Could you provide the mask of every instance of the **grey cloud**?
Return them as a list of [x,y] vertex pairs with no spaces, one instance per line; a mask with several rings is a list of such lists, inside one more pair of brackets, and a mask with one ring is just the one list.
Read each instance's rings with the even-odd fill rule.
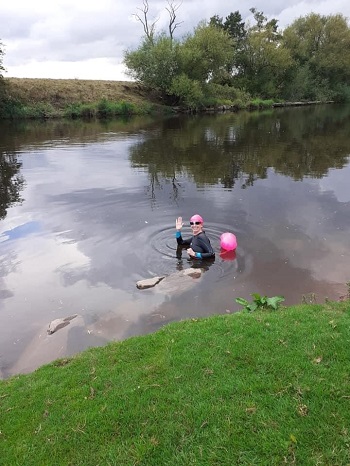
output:
[[[132,17],[136,13],[142,14],[142,0],[131,0],[127,2],[101,2],[101,8],[95,5],[92,11],[86,3],[77,1],[71,5],[57,0],[54,5],[48,4],[47,11],[35,0],[30,11],[23,0],[23,9],[21,0],[13,0],[16,5],[8,4],[2,13],[2,30],[0,39],[6,47],[5,67],[41,61],[81,61],[94,58],[108,58],[115,59],[117,63],[122,63],[123,51],[138,46],[143,34],[143,26]],[[278,19],[281,27],[287,26],[295,19],[312,11],[328,14],[341,12],[345,16],[350,16],[350,3],[346,0],[336,0],[332,3],[314,0],[302,1],[289,0],[283,3],[273,0],[267,4],[262,0],[253,1],[245,0],[236,5],[227,0],[216,2],[209,0],[184,0],[177,12],[177,20],[181,22],[174,35],[179,38],[191,31],[202,20],[207,20],[216,14],[224,18],[231,12],[238,10],[246,22],[253,19],[249,9],[253,6],[268,17]],[[149,18],[150,22],[158,19],[156,26],[157,31],[166,30],[168,25],[167,1],[163,0],[154,2],[150,0]]]

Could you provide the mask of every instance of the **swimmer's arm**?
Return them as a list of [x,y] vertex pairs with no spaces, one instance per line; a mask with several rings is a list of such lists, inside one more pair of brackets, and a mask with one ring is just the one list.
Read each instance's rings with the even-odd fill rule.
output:
[[183,239],[180,231],[176,231],[175,238],[176,236],[177,243],[178,245],[182,245],[187,246],[185,245],[190,245],[191,241],[191,238],[185,239]]
[[208,252],[196,253],[196,258],[202,259],[206,259],[215,257],[215,253],[213,250],[212,252]]
[[203,250],[203,252],[196,253],[196,257],[200,259],[206,259],[215,257],[215,253],[212,247],[208,238],[207,239],[206,241],[201,238],[200,243],[201,247]]

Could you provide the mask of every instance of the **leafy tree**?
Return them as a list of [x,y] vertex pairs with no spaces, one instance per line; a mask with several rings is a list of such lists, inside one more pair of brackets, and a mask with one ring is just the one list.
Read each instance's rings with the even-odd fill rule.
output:
[[286,73],[292,65],[292,59],[289,51],[281,42],[282,36],[278,28],[276,19],[267,20],[263,13],[253,8],[249,11],[253,13],[256,24],[247,29],[247,35],[244,41],[244,49],[241,53],[241,61],[236,78],[236,83],[241,85],[250,93],[264,98],[279,97]]
[[[308,75],[304,85],[301,81],[303,98],[329,98],[337,96],[337,89],[349,89],[348,83],[350,78],[350,30],[346,20],[341,14],[325,16],[312,13],[295,21],[283,31],[283,41],[284,47],[288,48],[295,64],[287,82],[292,84],[300,75],[301,69],[303,75]],[[286,91],[292,92],[294,86],[289,86]]]
[[3,45],[0,41],[0,114],[2,113],[5,100],[5,83],[3,75],[3,72],[6,70],[3,66],[3,60],[4,52]]
[[126,52],[124,56],[124,62],[128,69],[128,74],[143,84],[159,91],[168,104],[183,103],[193,108],[203,104],[203,100],[207,83],[223,72],[232,59],[232,41],[225,31],[208,25],[203,22],[195,29],[194,34],[188,34],[181,43],[163,34],[153,37],[152,42],[146,37],[140,47],[135,51]]
[[186,74],[182,73],[182,74],[175,77],[172,82],[171,89],[171,93],[178,98],[178,101],[186,106],[191,109],[196,109],[204,100],[204,96],[203,87],[199,81],[194,79],[189,78]]
[[222,16],[221,19],[218,15],[214,15],[214,16],[210,18],[209,23],[209,25],[215,27],[224,29],[223,28],[223,20]]
[[232,76],[237,75],[244,65],[244,45],[246,40],[247,34],[245,27],[245,25],[239,12],[235,11],[234,13],[230,13],[226,18],[225,21],[217,15],[210,18],[209,25],[222,29],[228,33],[233,43],[232,58],[231,62],[227,66],[226,68],[227,74],[220,76],[221,80],[220,84],[228,84],[232,85]]
[[226,18],[223,24],[224,30],[228,32],[231,38],[235,40],[236,45],[244,40],[246,36],[246,31],[245,24],[242,20],[241,14],[237,11],[229,14]]
[[180,68],[189,77],[202,83],[206,83],[214,78],[224,70],[226,65],[232,61],[232,51],[233,43],[229,36],[225,31],[209,25],[202,21],[194,31],[193,35],[188,35],[185,39],[180,48]]
[[134,51],[127,51],[124,56],[124,62],[128,70],[127,72],[129,76],[145,85],[150,87],[160,92],[163,97],[167,97],[173,79],[178,73],[178,44],[163,34],[153,38],[151,43],[146,37],[138,49]]
[[2,74],[5,70],[5,68],[3,66],[3,60],[4,52],[3,45],[0,41],[0,79],[3,78],[3,74]]
[[278,23],[276,19],[267,20],[263,13],[252,8],[255,24],[246,26],[238,10],[226,16],[225,22],[217,14],[210,19],[210,24],[217,28],[225,30],[233,41],[232,61],[227,68],[227,74],[220,82],[244,89],[252,94],[267,98],[280,96],[285,75],[292,63],[289,51],[281,45],[281,34],[278,28]]
[[221,77],[227,73],[227,68],[232,61],[232,42],[228,34],[223,30],[205,23],[201,22],[195,30],[193,34],[187,36],[179,47],[179,66],[180,74],[174,79],[170,90],[172,94],[177,96],[180,102],[192,108],[207,105],[208,83],[218,81],[223,81]]
[[242,20],[242,18],[238,10],[233,13],[231,13],[226,17],[225,21],[217,15],[212,16],[209,21],[209,25],[212,26],[223,29],[229,34],[231,38],[235,40],[236,42],[244,39],[246,35],[245,24]]

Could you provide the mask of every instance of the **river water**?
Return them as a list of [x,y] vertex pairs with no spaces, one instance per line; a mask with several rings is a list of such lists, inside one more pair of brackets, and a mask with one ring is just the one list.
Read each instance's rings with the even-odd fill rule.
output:
[[[59,352],[47,358],[70,356],[88,347],[154,331],[170,321],[238,311],[235,297],[251,298],[251,292],[270,296],[283,295],[287,305],[308,301],[322,302],[328,298],[334,300],[347,293],[347,284],[350,280],[350,157],[350,106],[320,105],[307,107],[198,116],[173,116],[161,119],[146,117],[100,122],[66,121],[0,123],[0,377],[34,369],[43,361],[39,358],[27,362],[38,335],[42,338],[50,321],[78,313],[83,324],[72,328]],[[215,262],[198,264],[204,271],[201,279],[192,279],[185,288],[163,292],[156,289],[140,290],[135,287],[138,280],[159,275],[169,275],[192,266],[184,252],[180,258],[176,253],[175,218],[181,214],[185,220],[184,237],[190,234],[189,217],[195,213],[201,214],[216,254]],[[220,254],[219,237],[225,231],[236,233],[238,244],[236,254]]]

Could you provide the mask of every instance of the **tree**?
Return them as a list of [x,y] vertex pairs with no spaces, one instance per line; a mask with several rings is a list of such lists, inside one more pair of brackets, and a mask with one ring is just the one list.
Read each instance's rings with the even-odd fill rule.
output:
[[145,35],[147,39],[150,43],[153,43],[153,39],[155,32],[155,26],[159,18],[155,19],[150,25],[149,22],[148,16],[149,10],[148,0],[143,0],[143,8],[136,8],[141,12],[141,16],[137,13],[134,14],[134,17],[142,24]]
[[189,78],[197,80],[202,83],[214,80],[216,76],[220,74],[232,60],[233,42],[227,32],[202,21],[195,29],[193,34],[188,35],[184,40],[179,51],[180,57],[180,68]]
[[172,1],[168,1],[168,7],[165,9],[168,11],[169,15],[169,26],[168,24],[169,36],[172,41],[173,39],[173,35],[175,30],[183,21],[176,23],[176,12],[182,4],[182,2],[181,2],[177,4]]
[[5,52],[4,51],[3,45],[0,41],[0,79],[3,78],[3,74],[2,74],[5,70],[5,68],[3,66],[3,57]]
[[[135,13],[134,16],[142,25],[146,37],[149,42],[152,43],[156,32],[155,29],[156,23],[158,22],[159,18],[150,23],[148,15],[149,15],[149,7],[148,0],[143,0],[143,8],[137,8],[141,14]],[[176,22],[176,13],[182,4],[182,0],[180,3],[176,3],[172,0],[167,0],[168,6],[166,9],[169,14],[169,22],[168,26],[169,36],[172,42],[175,29],[183,22]]]
[[329,98],[336,97],[341,87],[350,94],[348,83],[350,79],[350,30],[346,20],[341,14],[335,15],[323,16],[313,13],[295,20],[283,33],[283,44],[290,52],[295,64],[289,80],[291,84],[300,76],[300,71],[308,76],[302,88],[304,98]]
[[233,47],[232,52],[232,59],[226,68],[226,75],[222,75],[221,78],[220,84],[227,84],[232,85],[233,80],[232,77],[238,74],[244,65],[244,49],[247,33],[245,26],[239,11],[231,12],[226,18],[224,22],[217,14],[210,18],[209,25],[219,28],[227,32],[232,40]]
[[235,42],[236,46],[246,38],[246,33],[245,24],[242,20],[241,14],[237,10],[236,12],[231,13],[227,16],[223,25],[224,30],[227,31],[230,36]]
[[3,75],[3,71],[4,73],[5,69],[3,66],[3,60],[4,52],[3,45],[0,41],[0,112],[1,114],[3,110],[3,106],[5,99],[5,81]]
[[134,51],[127,51],[124,55],[124,62],[127,68],[127,74],[144,85],[160,92],[163,98],[167,98],[173,77],[178,73],[178,44],[163,34],[158,36],[153,37],[152,42],[145,38],[140,47]]
[[280,96],[284,78],[287,72],[292,65],[292,59],[289,50],[282,45],[281,40],[282,36],[278,29],[276,18],[268,21],[262,13],[253,8],[250,10],[254,16],[255,24],[247,29],[246,36],[242,42],[243,48],[240,55],[240,61],[236,78],[237,84],[243,86],[249,93],[265,98],[275,98]]
[[210,26],[203,22],[195,29],[194,34],[188,34],[181,43],[163,34],[154,37],[151,43],[146,37],[138,50],[126,52],[124,56],[124,62],[128,70],[129,75],[143,84],[159,91],[167,103],[184,103],[192,108],[200,105],[203,100],[206,85],[222,72],[232,60],[232,41],[226,32],[217,28]]

